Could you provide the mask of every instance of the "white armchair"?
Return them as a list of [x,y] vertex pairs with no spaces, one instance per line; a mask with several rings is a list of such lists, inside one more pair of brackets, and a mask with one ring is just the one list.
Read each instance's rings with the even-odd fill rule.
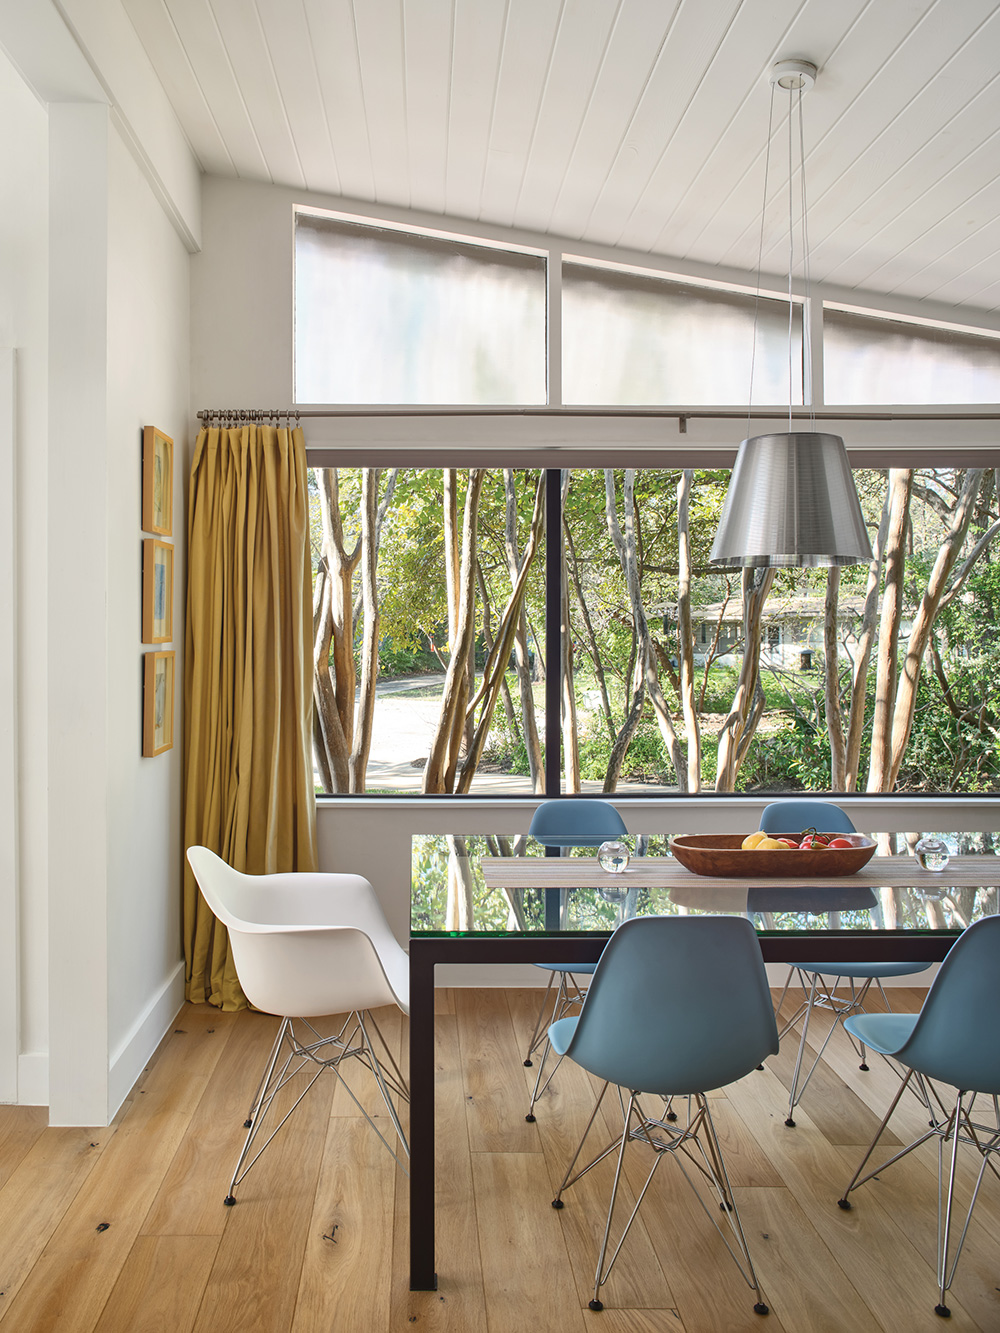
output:
[[[392,1003],[408,1014],[408,959],[389,928],[370,882],[357,874],[289,873],[256,876],[239,873],[204,846],[189,847],[187,858],[207,904],[228,930],[237,973],[247,999],[257,1008],[283,1018],[245,1124],[248,1132],[225,1203],[234,1204],[237,1187],[325,1069],[335,1074],[402,1169],[410,1152],[395,1104],[409,1099],[406,1083],[369,1010]],[[374,1077],[394,1127],[403,1158],[379,1128],[344,1078],[343,1064],[352,1060],[367,1067]],[[304,1069],[312,1073],[304,1089],[259,1146],[277,1092]],[[324,1037],[309,1020],[344,1012],[349,1016],[336,1034]]]

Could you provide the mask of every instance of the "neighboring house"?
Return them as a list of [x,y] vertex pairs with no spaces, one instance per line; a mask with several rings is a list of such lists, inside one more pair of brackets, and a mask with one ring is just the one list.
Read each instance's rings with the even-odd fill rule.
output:
[[[823,651],[824,623],[824,598],[820,596],[790,596],[773,598],[767,603],[762,624],[762,662],[767,666],[789,670],[811,670],[819,666]],[[739,599],[733,599],[726,603],[719,602],[691,608],[695,661],[703,665],[710,659],[724,665],[737,665],[742,651],[742,614]],[[864,599],[859,596],[841,596],[838,605],[838,633],[840,657],[850,660],[856,644],[856,632],[863,611]],[[676,604],[667,604],[657,614],[662,616],[665,631],[676,623]],[[909,633],[910,621],[905,619],[900,627],[903,634]]]

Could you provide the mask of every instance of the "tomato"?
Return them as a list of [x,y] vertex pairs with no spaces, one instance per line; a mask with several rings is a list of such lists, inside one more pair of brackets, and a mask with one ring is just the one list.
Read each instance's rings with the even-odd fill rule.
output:
[[834,848],[852,848],[854,845],[849,839],[840,837],[832,838],[829,844],[829,847]]
[[818,835],[807,835],[799,844],[799,848],[803,850],[821,850],[827,848],[827,842]]
[[799,849],[799,843],[794,838],[788,837],[779,837],[777,840],[789,849]]

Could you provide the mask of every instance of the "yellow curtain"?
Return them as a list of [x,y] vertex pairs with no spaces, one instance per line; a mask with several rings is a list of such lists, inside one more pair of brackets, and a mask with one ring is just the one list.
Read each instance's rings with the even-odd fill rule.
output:
[[[251,874],[316,869],[315,803],[312,764],[311,571],[306,458],[302,431],[247,424],[240,428],[203,430],[199,435],[191,478],[188,521],[188,574],[185,659],[185,759],[184,842],[209,847],[235,868]],[[185,859],[183,926],[187,998],[231,1010],[247,1007],[231,957],[227,933],[204,902]]]

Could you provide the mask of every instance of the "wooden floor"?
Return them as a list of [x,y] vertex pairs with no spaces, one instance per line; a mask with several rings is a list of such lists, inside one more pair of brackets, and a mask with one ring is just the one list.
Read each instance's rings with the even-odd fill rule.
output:
[[[439,1291],[408,1292],[405,1179],[342,1091],[317,1086],[245,1182],[236,1208],[222,1206],[251,1094],[274,1033],[276,1019],[187,1006],[112,1128],[46,1129],[44,1110],[0,1107],[0,1323],[17,1333],[370,1333],[411,1328],[456,1333],[517,1333],[573,1330],[606,1333],[711,1333],[756,1329],[779,1333],[850,1329],[913,1333],[950,1326],[934,1315],[935,1158],[915,1154],[858,1192],[852,1212],[835,1205],[892,1092],[894,1076],[877,1062],[864,1074],[838,1032],[790,1130],[782,1124],[795,1043],[712,1101],[737,1198],[771,1315],[753,1315],[751,1294],[672,1162],[664,1161],[603,1296],[605,1312],[587,1310],[609,1175],[602,1167],[572,1190],[561,1213],[550,1208],[551,1197],[592,1105],[592,1081],[575,1066],[563,1065],[532,1126],[524,1122],[530,1072],[520,1063],[539,993],[525,990],[439,990]],[[1000,1188],[987,1180],[950,1300],[953,1330],[1000,1330]],[[911,1098],[900,1117],[900,1133],[922,1129],[920,1109]],[[404,1022],[386,1013],[384,1031],[403,1050]],[[645,1150],[634,1144],[627,1185],[635,1190]],[[918,1008],[921,993],[896,990],[897,1009]],[[667,995],[663,1004],[683,1009],[698,999]]]

